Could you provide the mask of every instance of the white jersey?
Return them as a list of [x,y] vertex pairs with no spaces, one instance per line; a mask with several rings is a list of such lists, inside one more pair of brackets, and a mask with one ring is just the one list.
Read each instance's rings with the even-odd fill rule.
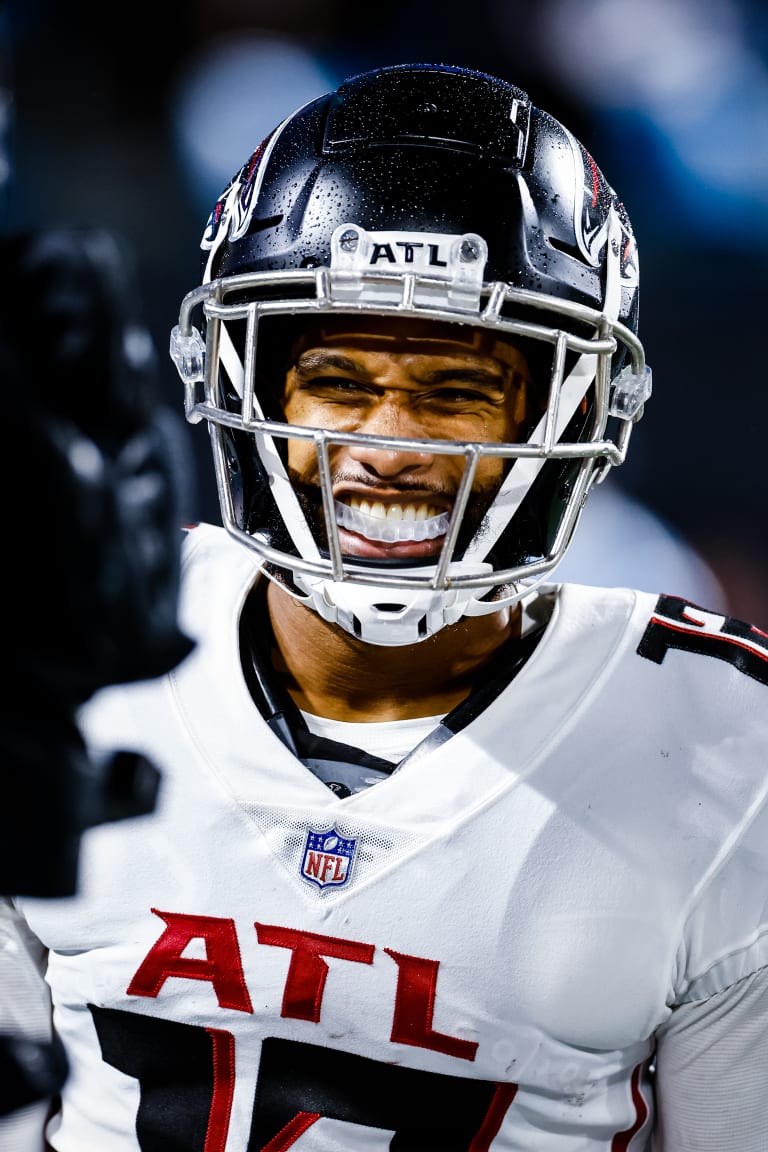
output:
[[367,790],[340,800],[268,728],[245,686],[238,653],[238,615],[257,573],[251,554],[217,528],[200,526],[190,531],[184,558],[183,627],[198,647],[174,672],[155,681],[105,690],[84,710],[83,723],[93,748],[137,748],[157,764],[163,782],[154,814],[92,829],[82,839],[79,893],[71,899],[17,901],[32,930],[48,947],[55,1024],[68,1049],[72,1071],[48,1139],[59,1152],[518,1152],[637,1152],[650,1148],[654,1116],[653,1065],[657,1039],[680,1007],[717,997],[768,964],[768,637],[751,628],[668,597],[563,584],[544,636],[516,678],[464,729]]

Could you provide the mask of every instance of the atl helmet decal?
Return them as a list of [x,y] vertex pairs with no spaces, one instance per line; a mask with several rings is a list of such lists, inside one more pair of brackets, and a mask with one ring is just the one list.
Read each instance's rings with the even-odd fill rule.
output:
[[335,828],[324,830],[308,829],[300,871],[303,878],[321,889],[332,887],[341,887],[349,881],[357,843],[356,839],[342,836]]

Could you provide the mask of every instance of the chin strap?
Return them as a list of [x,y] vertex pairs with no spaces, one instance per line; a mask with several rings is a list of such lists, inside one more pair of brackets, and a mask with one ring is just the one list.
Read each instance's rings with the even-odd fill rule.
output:
[[[357,639],[370,644],[391,647],[419,643],[448,625],[455,623],[465,615],[478,593],[477,588],[421,589],[386,588],[358,584],[352,581],[333,581],[325,577],[314,577],[294,572],[293,579],[307,606],[313,609],[326,621],[337,625]],[[491,565],[482,563],[467,565],[459,563],[450,569],[457,575],[481,575],[493,573]],[[409,577],[422,575],[428,578],[433,574],[433,568],[408,569]],[[494,604],[487,611],[496,611],[504,605]]]

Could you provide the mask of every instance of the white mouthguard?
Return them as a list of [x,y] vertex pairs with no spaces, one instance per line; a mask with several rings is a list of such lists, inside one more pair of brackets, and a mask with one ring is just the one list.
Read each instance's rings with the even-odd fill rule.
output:
[[447,531],[450,518],[447,512],[423,520],[393,519],[370,516],[336,500],[335,505],[337,525],[373,541],[399,542],[422,541],[444,535]]

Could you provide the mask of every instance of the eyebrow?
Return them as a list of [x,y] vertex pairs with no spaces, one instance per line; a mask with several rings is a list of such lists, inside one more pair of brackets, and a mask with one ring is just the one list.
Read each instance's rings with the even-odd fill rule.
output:
[[428,373],[423,378],[424,382],[431,385],[439,384],[445,381],[455,381],[471,383],[499,388],[503,388],[505,381],[505,374],[503,370],[496,372],[484,368],[467,366],[444,369],[438,369]]
[[[349,356],[327,349],[318,349],[305,352],[299,358],[294,366],[295,373],[300,379],[308,378],[317,372],[333,368],[343,372],[352,373],[367,381],[373,381],[373,376],[358,362]],[[502,365],[497,373],[487,368],[458,365],[454,367],[435,369],[421,377],[422,383],[432,386],[448,381],[455,381],[478,384],[503,389],[506,374]],[[517,374],[514,370],[509,370],[513,379]]]
[[343,354],[327,349],[318,349],[305,352],[300,355],[294,366],[294,370],[299,377],[307,377],[321,370],[335,368],[341,371],[354,373],[370,379],[370,374],[355,360]]

